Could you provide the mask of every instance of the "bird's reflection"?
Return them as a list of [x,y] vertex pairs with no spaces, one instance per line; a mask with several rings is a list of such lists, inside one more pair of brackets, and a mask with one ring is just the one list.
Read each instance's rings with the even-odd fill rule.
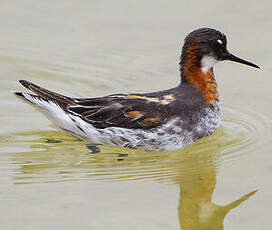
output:
[[[217,169],[222,161],[222,157],[221,153],[223,148],[231,144],[225,140],[223,130],[218,130],[216,134],[206,139],[205,138],[185,149],[176,152],[164,153],[146,152],[102,146],[101,153],[95,154],[90,154],[84,143],[72,137],[67,136],[61,132],[53,131],[34,133],[25,133],[17,136],[17,139],[9,142],[14,145],[14,143],[28,145],[31,150],[12,154],[12,162],[18,166],[18,172],[14,178],[14,183],[40,183],[87,179],[128,180],[156,180],[170,182],[179,185],[178,216],[181,230],[204,230],[223,229],[224,218],[229,211],[237,207],[256,192],[255,190],[224,206],[217,205],[212,202],[212,197],[216,184],[216,175]],[[47,138],[40,139],[42,136]]]
[[180,225],[180,229],[185,230],[217,230],[224,229],[223,226],[224,219],[228,212],[233,209],[239,206],[242,202],[246,200],[256,192],[256,190],[249,193],[243,196],[239,199],[232,202],[227,205],[223,206],[217,205],[212,202],[212,197],[216,184],[216,169],[213,163],[209,164],[208,166],[200,162],[195,159],[192,163],[197,169],[197,173],[190,175],[183,176],[185,175],[180,172],[180,177],[177,183],[179,183],[180,193],[178,211],[179,221]]

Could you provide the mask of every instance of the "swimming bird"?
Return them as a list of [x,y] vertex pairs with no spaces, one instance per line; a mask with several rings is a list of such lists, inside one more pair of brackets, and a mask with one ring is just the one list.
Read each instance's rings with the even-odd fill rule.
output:
[[149,93],[117,94],[93,98],[75,98],[62,95],[48,90],[25,80],[18,81],[35,94],[16,92],[14,94],[36,108],[61,129],[77,137],[94,144],[100,144],[111,145],[142,149],[150,151],[170,151],[179,149],[203,137],[211,135],[220,125],[220,110],[219,97],[213,69],[214,65],[220,61],[228,60],[259,68],[258,66],[231,54],[227,49],[227,40],[225,35],[220,31],[210,28],[200,28],[189,33],[185,38],[180,59],[180,84],[173,88],[161,91]]

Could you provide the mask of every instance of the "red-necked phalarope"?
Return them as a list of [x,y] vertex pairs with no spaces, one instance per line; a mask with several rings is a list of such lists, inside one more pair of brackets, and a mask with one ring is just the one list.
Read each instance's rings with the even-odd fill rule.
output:
[[157,92],[142,94],[115,94],[103,97],[95,98],[75,98],[64,96],[40,87],[34,84],[24,80],[19,81],[22,85],[36,94],[16,92],[15,95],[34,106],[55,124],[60,128],[73,135],[94,144],[101,144],[122,146],[153,151],[174,150],[181,148],[189,144],[202,137],[211,135],[220,124],[220,112],[219,99],[217,91],[217,84],[214,77],[213,68],[217,61],[229,60],[245,64],[254,67],[259,68],[258,66],[235,56],[228,52],[226,48],[227,43],[226,36],[219,31],[209,28],[201,28],[190,33],[185,39],[180,60],[180,65],[181,83],[175,88]]

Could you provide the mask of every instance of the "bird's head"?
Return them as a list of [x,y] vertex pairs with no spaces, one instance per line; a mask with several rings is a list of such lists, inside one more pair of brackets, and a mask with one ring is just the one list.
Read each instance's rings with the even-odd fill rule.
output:
[[259,68],[258,66],[252,63],[242,59],[230,53],[227,49],[227,39],[225,35],[219,31],[214,29],[208,28],[200,28],[189,33],[186,37],[184,41],[184,45],[182,51],[180,66],[181,64],[181,70],[188,64],[191,66],[199,67],[204,72],[212,68],[219,61],[228,60],[240,63],[254,67]]

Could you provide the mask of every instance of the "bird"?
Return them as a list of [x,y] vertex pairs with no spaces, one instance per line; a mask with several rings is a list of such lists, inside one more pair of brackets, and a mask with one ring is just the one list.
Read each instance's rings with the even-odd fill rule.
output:
[[103,97],[81,98],[68,97],[51,91],[25,80],[18,81],[33,93],[15,92],[16,96],[28,103],[45,115],[49,120],[61,129],[70,134],[86,141],[91,144],[98,145],[98,144],[124,147],[149,151],[172,151],[180,149],[203,137],[212,135],[221,123],[221,113],[219,97],[213,68],[217,62],[228,60],[257,68],[261,67],[242,59],[230,53],[227,49],[227,39],[225,34],[215,29],[204,27],[192,31],[185,37],[180,58],[180,83],[175,87],[169,89],[148,93],[111,94]]

